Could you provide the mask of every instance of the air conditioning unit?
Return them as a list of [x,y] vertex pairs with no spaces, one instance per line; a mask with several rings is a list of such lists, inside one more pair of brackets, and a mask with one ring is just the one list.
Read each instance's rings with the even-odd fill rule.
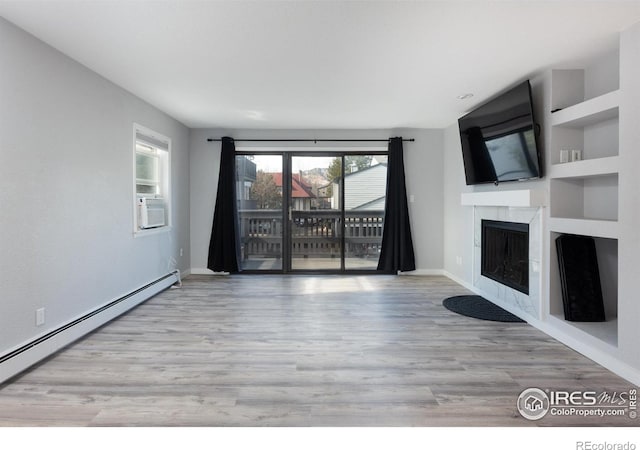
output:
[[162,198],[143,198],[138,198],[138,203],[139,219],[138,224],[140,229],[145,229],[165,226],[165,200]]

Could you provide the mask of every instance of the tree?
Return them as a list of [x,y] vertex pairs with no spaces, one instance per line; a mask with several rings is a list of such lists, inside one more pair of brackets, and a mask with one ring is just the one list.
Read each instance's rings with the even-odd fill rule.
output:
[[256,175],[256,180],[252,185],[250,193],[250,198],[256,201],[258,209],[280,209],[282,206],[282,196],[271,174],[260,171],[259,170]]
[[[373,157],[370,155],[347,155],[344,157],[345,161],[345,168],[347,174],[354,172],[354,167],[358,170],[362,170],[371,166],[371,164]],[[341,158],[337,157],[332,160],[327,170],[327,179],[331,182],[338,181],[342,174],[341,167]]]
[[334,158],[331,162],[327,169],[326,176],[327,180],[332,184],[336,179],[340,177],[341,173],[341,158]]

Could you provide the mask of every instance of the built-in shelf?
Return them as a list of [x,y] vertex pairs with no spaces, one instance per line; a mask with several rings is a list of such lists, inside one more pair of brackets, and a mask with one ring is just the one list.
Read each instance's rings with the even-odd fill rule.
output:
[[561,316],[551,315],[552,321],[555,325],[568,331],[570,330],[578,333],[582,339],[594,338],[612,347],[618,347],[618,322],[616,317],[608,318],[606,322],[572,322],[564,320]]
[[549,173],[549,178],[581,178],[619,173],[619,160],[618,156],[611,156],[609,157],[598,158],[559,164],[553,164]]
[[461,204],[464,206],[497,206],[520,207],[538,207],[546,205],[546,191],[540,190],[522,189],[524,190],[499,191],[481,192],[461,193]]
[[[551,219],[549,226],[551,230],[549,234],[550,247],[549,274],[549,311],[550,315],[564,331],[584,342],[589,336],[604,343],[616,347],[618,338],[618,327],[617,323],[618,309],[618,239],[609,236],[612,232],[601,233],[608,224],[597,221],[567,221]],[[592,237],[595,245],[598,263],[598,271],[602,293],[603,304],[606,320],[605,322],[575,322],[565,320],[561,278],[556,243],[556,239],[566,232],[573,234],[578,234]]]
[[551,217],[549,220],[549,231],[567,234],[573,234],[614,239],[618,238],[618,221],[563,218]]
[[[618,211],[620,158],[619,153],[620,112],[619,107],[621,98],[617,68],[618,60],[614,57],[615,63],[607,59],[604,66],[573,70],[552,71],[552,108],[562,108],[550,114],[549,195],[549,301],[550,323],[587,346],[599,348],[606,351],[613,350],[618,347],[618,240],[619,236]],[[603,304],[607,320],[603,322],[574,322],[565,320],[564,307],[556,241],[563,233],[592,237],[596,249]],[[561,152],[579,150],[582,156],[580,161],[560,163]]]
[[551,125],[575,128],[582,128],[618,117],[619,113],[619,107],[620,91],[616,90],[552,113],[551,118]]
[[[550,218],[561,218],[595,220],[614,221],[618,220],[618,173],[598,173],[586,176],[565,177],[561,178],[551,177],[550,182]],[[593,168],[592,164],[587,164],[586,168]]]

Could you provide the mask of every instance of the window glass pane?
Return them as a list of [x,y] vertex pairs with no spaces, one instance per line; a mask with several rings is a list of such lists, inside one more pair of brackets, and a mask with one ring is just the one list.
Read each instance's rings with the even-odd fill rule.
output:
[[357,270],[376,270],[381,247],[386,193],[387,163],[387,155],[346,155],[345,160],[344,193],[345,211],[345,268]]
[[149,194],[154,195],[158,194],[158,190],[157,186],[154,185],[136,184],[136,193],[141,194]]
[[244,270],[283,270],[283,245],[282,176],[282,156],[276,155],[254,154],[256,155],[236,155],[236,189],[240,227],[241,245],[241,265]]
[[339,178],[342,157],[312,156],[293,156],[291,160],[292,169],[290,199],[292,211],[291,234],[291,269],[296,270],[340,270],[342,261],[342,228],[340,204],[340,190]]
[[157,182],[159,177],[158,162],[158,157],[155,155],[149,155],[141,153],[136,153],[136,178],[140,180],[147,180]]

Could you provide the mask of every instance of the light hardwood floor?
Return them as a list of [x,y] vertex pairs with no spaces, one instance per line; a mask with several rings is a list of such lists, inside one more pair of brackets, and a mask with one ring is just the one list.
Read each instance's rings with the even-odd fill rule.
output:
[[13,426],[425,426],[638,425],[626,418],[547,417],[535,423],[521,418],[516,409],[516,398],[525,387],[622,391],[632,385],[528,325],[488,322],[459,316],[441,307],[443,298],[468,292],[445,277],[391,276],[239,276],[223,277],[191,276],[184,280],[183,288],[167,290],[8,383],[0,386],[0,425]]

